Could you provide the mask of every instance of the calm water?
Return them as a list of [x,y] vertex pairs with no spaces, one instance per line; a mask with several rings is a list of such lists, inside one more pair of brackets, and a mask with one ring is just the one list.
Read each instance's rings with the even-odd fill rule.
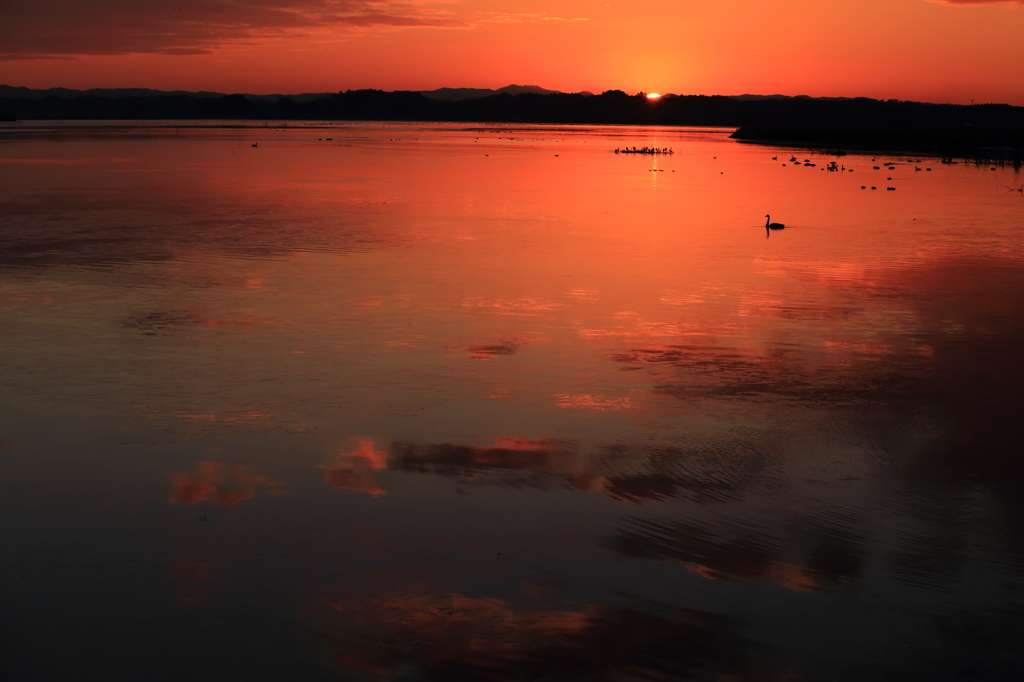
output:
[[[211,128],[9,124],[0,129],[0,460],[5,680],[601,680],[810,681],[1012,679],[1024,674],[1024,469],[1021,436],[1024,330],[1024,196],[1014,171],[891,156],[823,156],[734,143],[720,130],[595,127],[346,124]],[[673,147],[672,156],[614,155],[626,146]],[[788,228],[767,234],[764,214]]]

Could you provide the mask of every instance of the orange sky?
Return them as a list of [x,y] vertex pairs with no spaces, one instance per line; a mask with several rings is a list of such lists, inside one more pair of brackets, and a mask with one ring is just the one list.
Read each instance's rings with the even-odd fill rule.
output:
[[205,0],[170,0],[165,4],[118,0],[41,0],[4,6],[0,15],[0,83],[40,88],[139,87],[257,93],[329,92],[353,88],[430,89],[441,87],[500,87],[514,82],[567,91],[616,89],[687,94],[806,94],[814,96],[862,96],[946,102],[995,101],[1024,105],[1024,38],[1024,0],[995,2],[990,0],[718,0],[704,3],[675,0]]

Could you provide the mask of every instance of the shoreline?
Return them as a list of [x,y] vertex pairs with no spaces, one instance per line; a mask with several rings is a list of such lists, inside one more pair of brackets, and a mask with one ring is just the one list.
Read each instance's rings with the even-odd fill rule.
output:
[[820,150],[831,150],[849,153],[911,154],[944,159],[956,158],[995,165],[1012,165],[1018,169],[1024,164],[1024,135],[1015,131],[965,132],[961,130],[841,130],[820,128],[806,130],[741,126],[729,137],[741,143]]

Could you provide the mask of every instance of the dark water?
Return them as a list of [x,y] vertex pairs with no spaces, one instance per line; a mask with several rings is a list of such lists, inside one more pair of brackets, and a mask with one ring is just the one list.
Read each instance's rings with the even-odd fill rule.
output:
[[[1015,679],[1024,675],[1024,487],[1021,437],[1024,330],[1024,200],[1014,171],[897,157],[825,156],[737,144],[722,131],[630,128],[379,125],[265,128],[14,126],[0,128],[0,469],[2,473],[4,675],[11,680],[683,680],[746,681]],[[614,155],[624,145],[673,147],[672,156]],[[766,233],[764,214],[788,228]]]

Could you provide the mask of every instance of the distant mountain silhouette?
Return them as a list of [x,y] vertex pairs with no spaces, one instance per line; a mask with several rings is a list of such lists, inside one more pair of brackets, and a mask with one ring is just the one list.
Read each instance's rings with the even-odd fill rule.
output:
[[547,90],[534,85],[526,85],[522,86],[513,84],[497,90],[497,94],[508,94],[512,95],[529,94],[538,94],[542,95],[555,94],[562,94],[561,92],[553,90]]
[[436,100],[456,102],[472,99],[478,99],[503,94],[515,95],[524,94],[539,94],[543,95],[554,94],[563,94],[558,91],[545,89],[534,85],[519,85],[513,84],[496,90],[476,88],[441,88],[429,91],[419,91],[426,97]]

